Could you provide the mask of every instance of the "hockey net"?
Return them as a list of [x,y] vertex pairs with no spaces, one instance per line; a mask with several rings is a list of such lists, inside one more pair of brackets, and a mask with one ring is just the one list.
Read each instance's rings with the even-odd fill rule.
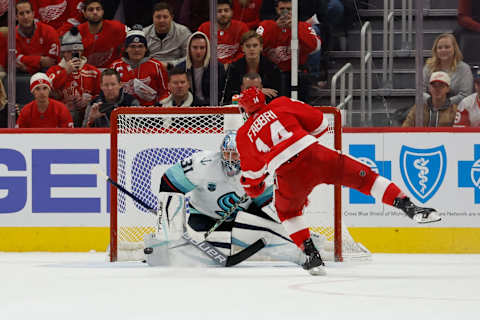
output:
[[[116,108],[111,116],[111,150],[110,177],[153,208],[158,208],[158,194],[160,179],[165,170],[180,160],[202,150],[218,150],[226,130],[238,129],[242,122],[238,108],[224,107],[178,108]],[[324,250],[331,253],[329,260],[342,261],[346,259],[369,259],[370,253],[362,245],[355,242],[342,220],[342,212],[341,187],[323,185],[316,188],[309,197],[309,204],[305,211],[305,216],[312,230],[324,235],[327,241]],[[111,190],[110,261],[135,260],[143,260],[143,241],[146,234],[157,232],[157,217],[112,186]],[[329,120],[329,131],[320,138],[320,143],[341,151],[341,117],[338,109],[331,107],[318,107]]]

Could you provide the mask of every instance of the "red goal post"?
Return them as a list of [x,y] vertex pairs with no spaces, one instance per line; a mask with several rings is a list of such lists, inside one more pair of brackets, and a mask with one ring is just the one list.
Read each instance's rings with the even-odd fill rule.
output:
[[[240,116],[239,108],[233,107],[122,107],[114,110],[111,115],[111,139],[110,176],[138,197],[153,207],[156,207],[156,190],[154,185],[161,175],[156,167],[163,167],[163,171],[175,162],[199,150],[218,150],[224,131],[232,128],[232,124],[238,128]],[[110,244],[110,261],[122,260],[119,255],[122,245],[143,245],[143,235],[154,232],[154,219],[153,215],[111,186]],[[333,257],[335,261],[343,261],[346,242],[353,241],[346,227],[342,231],[342,211],[341,186],[333,186],[326,199],[331,208],[326,210],[326,216],[331,215],[331,220],[324,225],[316,225],[316,215],[305,214],[312,217],[311,229],[326,234],[326,238],[333,243]],[[326,146],[342,151],[342,128],[340,111],[333,107],[316,107],[329,119],[329,128],[324,138]],[[315,202],[319,195],[313,191],[310,201]]]

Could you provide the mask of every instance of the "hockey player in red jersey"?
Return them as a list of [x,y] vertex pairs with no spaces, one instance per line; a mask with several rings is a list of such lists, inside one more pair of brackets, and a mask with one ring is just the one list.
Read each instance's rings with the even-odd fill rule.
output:
[[72,28],[71,27],[80,25],[79,24],[85,20],[82,13],[83,0],[30,0],[31,4],[32,4],[35,15],[40,21],[49,25],[55,28],[60,37]]
[[433,208],[422,208],[414,205],[396,184],[372,171],[368,166],[353,158],[319,144],[317,138],[327,131],[327,121],[322,112],[302,102],[283,97],[277,98],[267,105],[263,94],[259,88],[251,87],[242,92],[238,105],[250,116],[237,133],[237,144],[242,166],[241,182],[249,196],[254,197],[262,193],[265,188],[264,179],[269,175],[274,175],[276,187],[274,197],[277,214],[296,245],[306,253],[307,259],[302,267],[314,275],[325,275],[324,264],[310,237],[309,229],[302,216],[302,211],[313,188],[320,184],[337,184],[356,189],[365,194],[373,196],[387,204],[403,210],[407,216],[419,223],[435,222],[441,220]]
[[17,68],[25,72],[32,74],[43,69],[47,69],[58,62],[59,56],[59,38],[55,29],[48,25],[38,21],[34,21],[34,15],[32,7],[29,1],[21,0],[16,3],[16,15],[18,23],[16,32]]
[[[233,14],[232,5],[230,0],[217,0],[217,12],[216,16],[218,29],[217,32],[217,55],[218,59],[222,64],[227,65],[240,59],[243,55],[240,45],[241,36],[249,30],[247,26],[244,22],[232,19]],[[206,34],[211,40],[210,29],[210,20],[201,24],[198,30]]]
[[147,41],[141,25],[136,25],[128,32],[125,43],[125,50],[123,58],[117,60],[113,62],[110,68],[115,69],[120,75],[123,87],[127,93],[134,95],[139,101],[142,106],[150,106],[169,96],[168,89],[168,75],[166,69],[161,62],[153,58],[150,58],[147,45]]
[[87,21],[78,26],[85,49],[84,53],[88,60],[88,63],[98,68],[107,68],[112,62],[121,57],[122,50],[126,35],[127,27],[119,21],[113,20],[103,20],[104,11],[101,0],[86,0],[84,3],[84,16]]

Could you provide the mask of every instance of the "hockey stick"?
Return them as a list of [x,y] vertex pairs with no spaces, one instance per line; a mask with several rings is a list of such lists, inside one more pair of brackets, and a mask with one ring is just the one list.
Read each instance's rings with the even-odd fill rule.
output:
[[234,213],[241,203],[245,202],[248,198],[248,194],[244,194],[238,201],[234,203],[232,207],[231,207],[226,211],[224,216],[216,222],[214,226],[213,226],[205,233],[204,237],[205,239],[213,232],[223,223]]
[[[186,231],[182,236],[182,237],[199,250],[219,265],[226,267],[233,266],[247,259],[266,246],[264,238],[260,239],[236,254],[229,256],[225,255],[212,245],[206,241],[197,242]],[[108,176],[102,171],[98,169],[98,174],[115,187],[123,192],[133,200],[145,207],[151,213],[158,215],[157,209],[156,210],[133,194]],[[236,209],[234,208],[232,212]]]

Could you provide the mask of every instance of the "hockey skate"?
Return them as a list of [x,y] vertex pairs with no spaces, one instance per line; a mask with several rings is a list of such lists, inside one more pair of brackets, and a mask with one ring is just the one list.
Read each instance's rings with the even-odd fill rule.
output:
[[417,206],[411,202],[407,196],[402,198],[396,198],[394,201],[393,206],[397,208],[402,210],[406,215],[418,223],[428,223],[437,222],[441,220],[440,216],[437,213],[435,209],[431,208],[426,208]]
[[313,242],[311,238],[308,239],[303,242],[304,248],[304,252],[306,256],[306,260],[301,266],[306,270],[312,275],[326,275],[325,266],[320,255]]

